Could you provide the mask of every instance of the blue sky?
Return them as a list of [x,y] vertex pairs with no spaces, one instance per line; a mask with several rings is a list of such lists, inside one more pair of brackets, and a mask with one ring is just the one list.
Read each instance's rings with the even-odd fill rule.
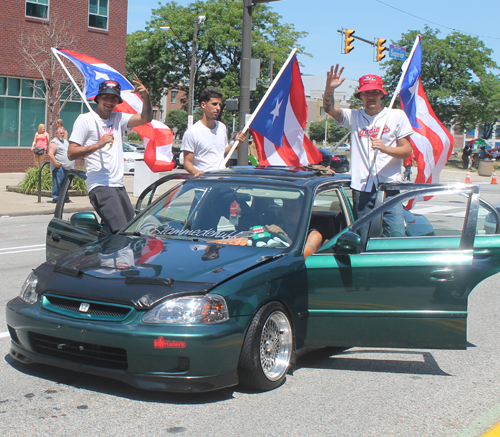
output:
[[[306,31],[309,35],[299,42],[312,57],[298,56],[302,66],[300,71],[304,74],[324,75],[332,64],[339,63],[345,66],[344,74],[349,79],[356,79],[365,74],[382,72],[373,60],[373,47],[360,41],[353,42],[355,49],[346,55],[341,54],[341,37],[337,30],[343,28],[355,29],[355,35],[371,41],[375,38],[386,38],[388,44],[409,30],[423,30],[425,24],[440,30],[442,38],[453,29],[478,36],[490,48],[494,50],[492,57],[500,66],[500,33],[498,29],[498,13],[500,9],[496,0],[483,0],[481,4],[468,2],[461,0],[422,0],[415,2],[396,0],[362,0],[341,2],[336,0],[283,0],[269,3],[272,9],[283,17],[282,22],[294,24],[297,30]],[[158,9],[158,0],[128,0],[128,33],[144,29],[151,16],[151,9]],[[179,5],[186,6],[192,2],[188,0],[176,0]],[[500,70],[496,70],[495,74],[500,74]]]

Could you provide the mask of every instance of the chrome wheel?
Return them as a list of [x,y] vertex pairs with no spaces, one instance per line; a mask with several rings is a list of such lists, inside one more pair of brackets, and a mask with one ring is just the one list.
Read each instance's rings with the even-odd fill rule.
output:
[[287,317],[282,311],[276,311],[269,316],[265,322],[260,339],[260,362],[262,370],[267,379],[274,381],[278,380],[284,376],[289,366],[293,343],[291,326]]

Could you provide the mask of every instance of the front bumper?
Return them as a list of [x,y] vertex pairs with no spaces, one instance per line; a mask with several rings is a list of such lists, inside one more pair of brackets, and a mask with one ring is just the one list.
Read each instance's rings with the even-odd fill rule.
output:
[[122,322],[104,322],[75,319],[41,309],[39,304],[30,305],[17,298],[8,303],[6,312],[7,322],[11,336],[11,357],[23,363],[41,363],[76,371],[120,380],[141,389],[175,392],[200,392],[216,390],[238,384],[237,367],[246,326],[250,317],[235,317],[224,323],[212,325],[151,325],[140,322],[143,313],[137,312]]

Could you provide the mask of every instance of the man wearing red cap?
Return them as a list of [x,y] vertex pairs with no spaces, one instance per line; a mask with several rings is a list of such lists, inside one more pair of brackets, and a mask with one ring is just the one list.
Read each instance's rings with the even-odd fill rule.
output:
[[[409,138],[413,131],[410,123],[405,113],[398,109],[389,109],[382,106],[382,99],[387,93],[383,88],[383,80],[377,75],[365,75],[359,79],[359,89],[354,95],[363,101],[364,110],[343,109],[334,105],[334,90],[340,86],[346,78],[341,78],[343,69],[338,64],[327,72],[327,79],[323,99],[324,111],[334,118],[336,125],[344,127],[351,131],[351,187],[353,191],[353,206],[356,219],[360,218],[373,209],[378,185],[389,182],[401,182],[401,166],[402,160],[410,156],[412,150]],[[384,236],[404,236],[404,220],[402,204],[384,213]],[[366,241],[367,227],[359,229],[364,242]],[[386,194],[387,198],[398,194],[397,190],[388,190]],[[378,135],[382,129],[382,136]]]

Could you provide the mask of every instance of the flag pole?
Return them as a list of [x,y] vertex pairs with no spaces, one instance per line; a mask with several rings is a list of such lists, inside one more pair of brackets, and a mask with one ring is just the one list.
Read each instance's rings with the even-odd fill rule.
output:
[[95,112],[91,107],[86,97],[80,89],[76,82],[60,58],[57,52],[56,48],[52,47],[51,50],[54,55],[68,76],[73,85],[88,108],[90,112],[94,118],[101,134],[104,134],[104,132],[97,114]]
[[[249,128],[255,117],[265,102],[265,101],[282,75],[284,71],[297,51],[297,48],[294,48],[276,76],[270,86],[254,111],[251,116],[246,123],[242,131],[245,135]],[[235,141],[232,147],[226,156],[223,162],[219,168],[224,168],[226,165],[229,159],[239,144],[239,141]]]
[[[418,34],[415,41],[409,56],[405,61],[402,67],[402,74],[400,78],[389,106],[388,105],[388,109],[392,109],[394,105],[396,97],[399,95],[401,88],[403,82],[410,64],[419,41],[422,35]],[[380,139],[387,122],[387,119],[390,113],[387,113],[384,123],[377,136],[378,139]]]

